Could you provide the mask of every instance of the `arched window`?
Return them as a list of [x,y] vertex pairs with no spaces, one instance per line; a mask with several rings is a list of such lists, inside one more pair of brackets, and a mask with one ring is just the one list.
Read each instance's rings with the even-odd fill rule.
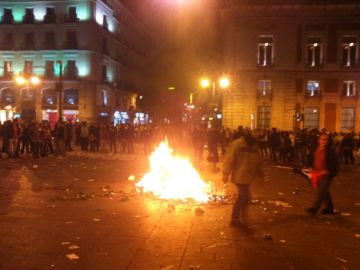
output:
[[64,105],[78,105],[79,103],[79,90],[73,89],[68,89],[64,91],[63,101],[64,99]]
[[1,91],[1,104],[6,106],[7,105],[14,105],[15,103],[15,94],[14,90],[13,90],[9,88],[6,88]]
[[24,103],[24,101],[29,101],[34,102],[35,100],[35,93],[34,89],[29,88],[25,88],[21,90],[21,99]]
[[42,91],[42,104],[45,105],[51,106],[52,105],[56,105],[57,101],[57,94],[55,90],[53,89],[46,89]]

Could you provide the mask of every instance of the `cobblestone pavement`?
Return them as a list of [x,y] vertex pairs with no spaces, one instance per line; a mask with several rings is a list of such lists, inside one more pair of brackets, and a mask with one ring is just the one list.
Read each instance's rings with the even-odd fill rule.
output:
[[[308,184],[305,178],[287,169],[267,164],[265,178],[255,182],[252,189],[253,201],[250,212],[251,228],[247,231],[229,226],[231,203],[211,203],[202,206],[172,203],[137,194],[132,183],[127,180],[130,174],[139,179],[148,168],[147,159],[142,155],[104,155],[84,154],[75,152],[62,159],[52,157],[36,160],[29,158],[18,160],[0,159],[0,270],[82,269],[86,270],[99,269],[109,270],[128,269],[167,269],[312,269],[360,269],[360,189],[359,166],[344,165],[332,188],[335,205],[342,213],[332,217],[317,216],[313,217],[306,214],[303,209],[310,206],[315,194]],[[221,173],[211,173],[208,164],[197,164],[205,178],[220,185]],[[227,192],[231,194],[235,191],[230,188]]]

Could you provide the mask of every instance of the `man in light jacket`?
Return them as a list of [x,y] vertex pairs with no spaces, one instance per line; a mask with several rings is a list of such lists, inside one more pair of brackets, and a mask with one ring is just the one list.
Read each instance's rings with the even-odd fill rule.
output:
[[256,138],[248,131],[241,137],[231,142],[227,153],[223,162],[223,180],[225,184],[229,181],[229,176],[231,176],[231,181],[238,187],[238,196],[233,208],[231,221],[230,225],[235,226],[247,226],[248,221],[247,212],[250,200],[250,183],[257,177],[262,176],[262,162],[259,155]]

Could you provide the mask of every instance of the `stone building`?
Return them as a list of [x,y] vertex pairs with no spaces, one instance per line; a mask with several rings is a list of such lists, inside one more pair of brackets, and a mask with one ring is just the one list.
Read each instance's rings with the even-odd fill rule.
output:
[[[146,62],[146,53],[149,47],[149,37],[148,32],[140,22],[117,0],[41,0],[18,0],[10,1],[0,0],[0,116],[1,122],[16,115],[28,120],[49,120],[53,123],[58,117],[59,92],[62,92],[63,119],[77,119],[89,121],[96,121],[100,118],[110,122],[115,115],[121,117],[121,112],[127,112],[130,106],[135,106],[136,96],[145,87],[141,75]],[[25,83],[19,86],[15,81],[15,76],[25,76]],[[38,85],[32,84],[31,79],[34,75],[41,79]]]
[[235,128],[240,125],[256,128],[268,128],[275,127],[286,130],[297,128],[325,128],[330,131],[353,131],[360,132],[360,101],[358,85],[360,85],[359,47],[360,31],[360,2],[352,0],[331,1],[321,0],[316,1],[294,0],[290,1],[260,0],[230,0],[221,15],[224,46],[225,69],[232,75],[232,89],[225,91],[223,98],[223,122],[225,126]]

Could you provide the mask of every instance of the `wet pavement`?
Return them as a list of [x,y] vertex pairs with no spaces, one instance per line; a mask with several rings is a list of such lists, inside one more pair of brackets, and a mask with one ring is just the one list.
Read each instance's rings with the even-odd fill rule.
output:
[[[250,212],[250,230],[229,227],[231,204],[219,202],[203,205],[171,203],[136,193],[133,182],[128,181],[129,174],[138,179],[146,172],[148,165],[145,155],[130,155],[120,154],[115,156],[86,154],[76,152],[63,159],[51,157],[37,160],[30,158],[18,160],[0,159],[0,270],[82,269],[86,270],[99,269],[111,270],[116,269],[163,269],[326,269],[360,269],[360,196],[359,166],[344,165],[332,188],[335,205],[342,213],[332,217],[319,216],[313,217],[306,214],[303,209],[310,206],[315,194],[304,177],[294,173],[290,170],[267,164],[265,178],[253,183],[253,201]],[[203,162],[199,167],[205,179],[210,180],[221,186],[221,173],[211,173],[209,166]],[[226,193],[233,194],[234,189],[230,188]]]

